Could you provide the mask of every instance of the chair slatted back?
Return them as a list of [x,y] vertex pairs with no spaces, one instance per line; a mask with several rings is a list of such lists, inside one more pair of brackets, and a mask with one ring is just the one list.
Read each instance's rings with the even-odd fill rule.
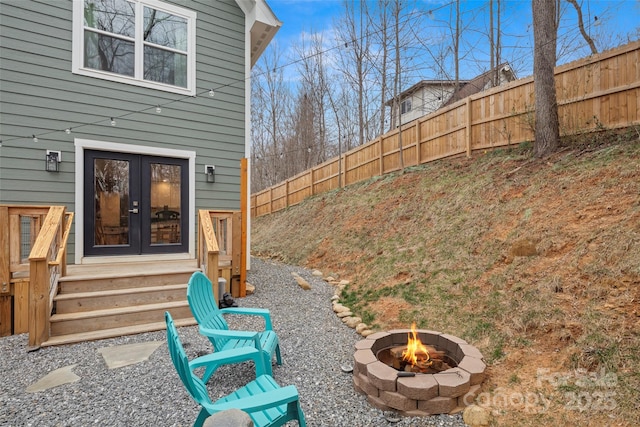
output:
[[[211,281],[202,272],[198,271],[191,276],[188,283],[187,294],[188,302],[192,313],[199,325],[207,328],[221,330],[229,330],[229,327],[220,310],[214,295]],[[220,349],[225,345],[228,340],[217,338],[213,340],[214,349]]]
[[208,395],[206,386],[190,369],[188,359],[178,335],[177,330],[174,324],[172,317],[169,312],[165,312],[165,318],[167,329],[167,342],[171,358],[180,378],[188,392],[195,401],[200,404],[206,403],[210,404],[212,403]]

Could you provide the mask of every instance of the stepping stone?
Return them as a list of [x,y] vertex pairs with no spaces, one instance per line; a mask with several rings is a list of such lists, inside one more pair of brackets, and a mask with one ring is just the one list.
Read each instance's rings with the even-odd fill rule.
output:
[[108,369],[113,369],[147,361],[151,355],[165,341],[153,341],[153,342],[134,344],[130,344],[108,347],[104,347],[97,350],[103,357],[107,365]]
[[73,364],[53,371],[43,377],[35,383],[26,388],[26,392],[33,393],[46,390],[64,384],[76,382],[81,378],[72,372],[72,370],[78,364]]

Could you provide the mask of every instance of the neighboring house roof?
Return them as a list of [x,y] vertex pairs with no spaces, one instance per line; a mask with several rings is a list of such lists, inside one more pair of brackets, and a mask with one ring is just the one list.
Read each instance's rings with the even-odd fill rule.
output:
[[503,79],[509,82],[515,80],[516,78],[515,74],[508,63],[501,64],[493,69],[481,74],[459,88],[442,106],[442,107],[450,105],[458,101],[474,94],[478,93],[491,87],[491,82],[493,77],[496,73],[496,69],[502,75],[498,84],[499,86]]
[[[515,74],[508,63],[504,62],[492,70],[485,72],[471,80],[459,80],[459,88],[447,101],[443,103],[441,107],[449,105],[457,101],[489,88],[491,80],[497,68],[500,72],[506,81],[512,81],[516,79]],[[401,101],[424,88],[430,87],[451,88],[455,86],[455,81],[449,80],[421,80],[400,94]],[[385,102],[385,106],[392,106],[394,99],[392,98]]]
[[250,31],[251,37],[251,67],[255,64],[268,45],[282,25],[265,0],[235,0],[239,7],[244,11]]

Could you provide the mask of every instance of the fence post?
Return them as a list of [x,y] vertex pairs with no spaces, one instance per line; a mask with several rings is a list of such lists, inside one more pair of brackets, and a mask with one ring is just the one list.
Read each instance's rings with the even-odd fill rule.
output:
[[384,166],[383,141],[383,137],[381,134],[378,139],[379,148],[380,152],[379,165],[379,175],[383,175],[384,173]]
[[421,141],[422,137],[421,132],[421,121],[418,119],[416,122],[416,147],[417,165],[423,164],[422,163],[421,152]]
[[471,156],[471,144],[472,140],[471,133],[471,122],[472,118],[471,107],[471,97],[467,97],[466,102],[466,140],[467,157],[470,158]]
[[289,206],[289,186],[290,182],[288,178],[285,182],[285,207],[288,208]]
[[341,154],[339,157],[339,187],[341,188],[345,186],[344,181],[344,161],[343,161],[345,154]]

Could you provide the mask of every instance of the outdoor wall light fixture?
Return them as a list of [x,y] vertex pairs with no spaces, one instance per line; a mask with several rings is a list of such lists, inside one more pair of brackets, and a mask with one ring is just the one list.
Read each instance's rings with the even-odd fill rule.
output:
[[59,172],[59,165],[61,161],[61,152],[57,151],[47,150],[45,160],[45,170],[49,172]]
[[206,182],[211,183],[215,183],[215,166],[213,165],[205,165]]

